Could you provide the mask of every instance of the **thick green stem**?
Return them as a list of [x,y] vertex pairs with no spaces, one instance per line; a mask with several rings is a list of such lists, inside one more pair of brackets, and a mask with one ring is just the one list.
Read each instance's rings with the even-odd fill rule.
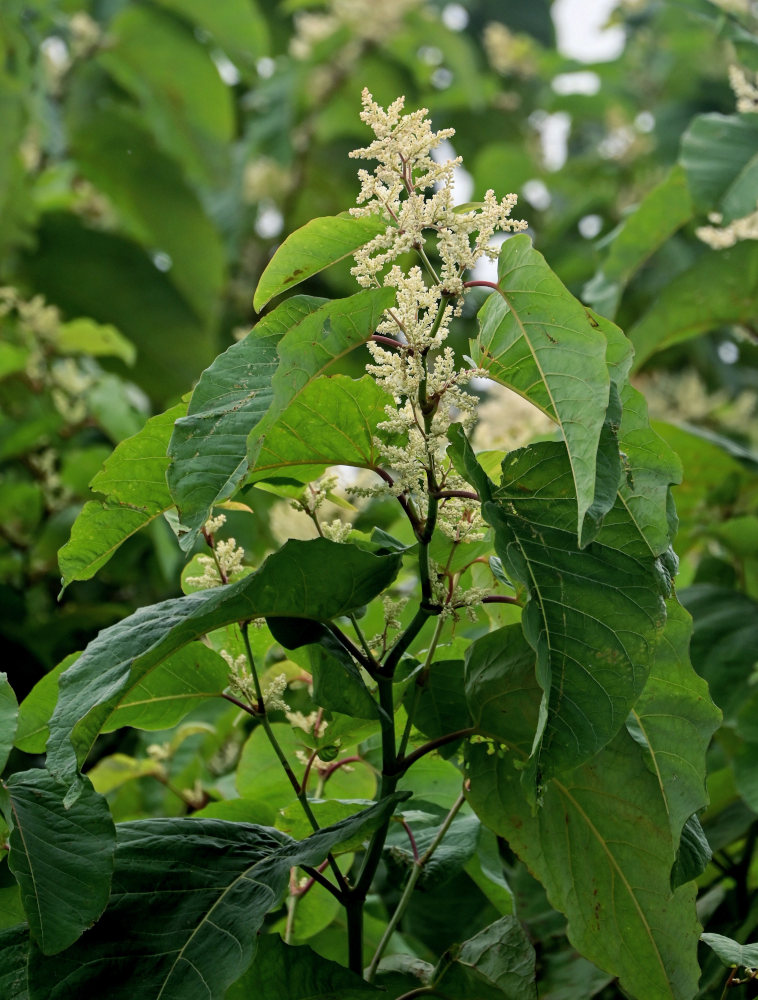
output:
[[367,981],[372,982],[383,954],[407,907],[417,882],[425,866],[445,836],[457,813],[465,801],[465,797],[462,792],[456,800],[430,845],[425,852],[414,864],[400,900],[385,930],[366,974]]
[[434,633],[427,652],[421,674],[415,684],[412,702],[409,709],[406,723],[397,754],[398,761],[403,757],[411,734],[413,719],[419,703],[422,690],[428,676],[434,654],[444,626],[444,619],[441,615],[437,621]]

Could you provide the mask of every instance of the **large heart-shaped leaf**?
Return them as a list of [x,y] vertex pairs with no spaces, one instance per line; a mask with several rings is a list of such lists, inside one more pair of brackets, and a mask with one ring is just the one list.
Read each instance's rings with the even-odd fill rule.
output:
[[94,740],[125,695],[172,654],[209,631],[231,623],[262,617],[288,617],[327,621],[363,605],[385,589],[394,578],[400,565],[400,555],[377,556],[348,544],[337,544],[321,538],[306,542],[291,540],[267,559],[258,571],[233,584],[148,606],[100,633],[59,681],[59,700],[49,726],[48,766],[62,781],[75,782],[77,764],[82,763]]
[[578,523],[580,538],[586,513],[595,500],[597,456],[601,433],[609,403],[610,381],[606,363],[606,340],[585,308],[571,295],[532,245],[528,235],[518,235],[504,243],[499,262],[497,292],[490,296],[480,312],[480,333],[474,348],[474,360],[495,380],[519,393],[556,421],[565,440],[576,490]]
[[483,505],[484,518],[495,527],[495,546],[510,579],[519,582],[528,598],[522,621],[525,635],[537,654],[537,677],[545,692],[542,717],[534,748],[534,766],[542,779],[589,759],[618,733],[645,684],[665,620],[665,598],[670,582],[664,567],[652,554],[620,499],[609,513],[595,541],[582,551],[577,548],[575,529],[576,502],[571,469],[563,442],[545,442],[509,454],[503,462],[503,478],[491,501]]
[[55,780],[45,769],[14,773],[5,783],[6,799],[3,809],[11,829],[8,863],[20,886],[23,904],[32,934],[44,953],[52,955],[68,947],[96,920],[105,908],[108,898],[115,845],[114,825],[104,798],[97,794],[86,779],[82,779],[80,796],[70,808],[64,808],[63,799],[67,788]]
[[[643,1000],[691,1000],[697,990],[699,971],[696,954],[699,929],[695,909],[695,886],[691,883],[672,892],[668,882],[676,854],[666,809],[656,779],[647,766],[643,751],[624,729],[608,747],[587,764],[547,785],[540,807],[535,812],[524,791],[513,753],[488,755],[485,747],[475,746],[469,751],[470,801],[481,818],[510,845],[545,886],[551,904],[568,916],[568,938],[586,958],[616,977],[625,993]],[[536,722],[535,705],[531,721]]]
[[398,796],[392,796],[300,842],[274,829],[211,819],[156,819],[119,824],[112,897],[102,918],[76,945],[51,960],[36,952],[30,962],[30,1000],[58,1000],[75,995],[131,1000],[134,996],[188,1000],[222,1000],[228,987],[248,968],[256,947],[256,935],[267,913],[278,904],[288,885],[291,867],[319,865],[338,845],[377,829],[396,805]]

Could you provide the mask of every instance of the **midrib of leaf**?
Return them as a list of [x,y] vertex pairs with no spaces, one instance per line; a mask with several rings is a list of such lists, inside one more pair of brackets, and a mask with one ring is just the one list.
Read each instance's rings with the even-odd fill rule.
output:
[[[267,890],[273,902],[275,895],[269,886],[253,878],[248,877],[250,872],[265,860],[269,860],[273,854],[265,858],[258,859],[228,884],[221,892],[208,911],[198,923],[178,953],[167,971],[163,984],[156,998],[158,1000],[162,997],[180,961],[184,961],[193,968],[204,985],[208,988],[200,972],[190,960],[184,957],[184,953],[202,927],[207,923],[231,938],[239,945],[238,940],[229,932],[215,924],[210,918],[215,909],[222,903],[228,893],[242,881],[246,880]],[[213,995],[209,988],[209,998]]]
[[34,895],[35,909],[38,917],[41,932],[43,928],[42,913],[39,904],[39,893],[37,885],[37,881],[32,860],[32,856],[28,846],[23,827],[19,820],[18,813],[12,795],[10,797],[11,809],[15,822],[15,828],[18,832],[23,844],[25,854],[28,864],[29,872],[34,888]]
[[[563,426],[563,422],[556,406],[551,388],[536,351],[527,333],[527,324],[522,320],[518,311],[510,300],[507,294],[501,287],[499,280],[498,285],[498,291],[508,306],[529,349],[551,402],[553,413],[548,413],[542,407],[538,407],[557,423],[560,428],[565,440],[566,436]],[[572,477],[577,485],[577,492],[579,487],[571,448],[567,448],[568,457],[572,472]],[[529,266],[528,264],[520,264],[510,270],[508,274],[512,274],[519,269]],[[551,293],[540,290],[540,296],[549,297]],[[555,329],[565,329],[556,325]],[[557,294],[552,297],[558,298]]]
[[[607,857],[611,868],[618,877],[627,891],[629,897],[632,901],[646,935],[653,949],[662,973],[664,981],[668,984],[668,978],[663,960],[653,934],[652,929],[624,872],[609,849],[606,842],[589,817],[574,798],[566,787],[559,780],[554,779],[553,784],[572,805],[583,820]],[[571,856],[570,845],[567,844],[567,854]]]

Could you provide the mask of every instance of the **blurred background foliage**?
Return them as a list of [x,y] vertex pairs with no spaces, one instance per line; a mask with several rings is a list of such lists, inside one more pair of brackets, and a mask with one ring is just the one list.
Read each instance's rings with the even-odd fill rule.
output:
[[[637,349],[638,377],[665,438],[683,458],[684,482],[677,492],[681,597],[696,619],[692,655],[726,717],[711,753],[711,808],[703,819],[716,859],[702,878],[701,915],[711,929],[748,941],[758,927],[758,727],[758,426],[758,223],[758,101],[749,97],[758,65],[756,5],[743,0],[625,0],[615,5],[542,0],[383,0],[222,0],[2,0],[0,19],[0,624],[4,666],[20,698],[67,654],[132,609],[177,592],[181,556],[162,518],[124,546],[95,580],[73,584],[60,604],[57,554],[104,458],[149,417],[179,400],[214,357],[255,322],[251,293],[280,239],[309,219],[342,211],[353,203],[358,188],[349,151],[368,142],[357,112],[364,85],[384,104],[405,93],[407,108],[429,107],[436,127],[455,127],[454,151],[465,159],[458,186],[461,202],[515,191],[537,247],[573,292],[626,329]],[[563,953],[550,943],[563,926],[527,875],[514,869],[510,877],[535,940],[542,938],[544,997],[590,996],[607,987],[603,977],[575,963],[567,973]],[[275,545],[267,517],[272,500],[259,493],[254,517],[230,518],[231,527],[254,561]],[[222,738],[202,731],[176,747],[181,786],[203,778],[195,759],[216,755]],[[356,289],[346,263],[319,275],[302,288],[311,294],[348,295]],[[524,423],[523,409],[489,402],[487,434],[507,440],[509,422]],[[459,350],[472,333],[473,303],[457,330]],[[743,101],[738,110],[728,67],[741,68]],[[746,222],[732,247],[723,227]],[[703,996],[722,975],[708,964]],[[578,992],[559,992],[571,976],[579,976]]]

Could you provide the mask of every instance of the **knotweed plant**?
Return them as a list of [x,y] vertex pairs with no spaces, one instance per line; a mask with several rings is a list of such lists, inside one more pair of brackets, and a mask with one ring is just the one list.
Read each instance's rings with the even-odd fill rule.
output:
[[[453,183],[458,160],[440,159],[452,129],[434,130],[426,110],[405,112],[403,97],[383,108],[364,90],[361,117],[375,138],[351,155],[372,165],[360,171],[357,204],[341,215],[313,220],[281,244],[257,286],[257,326],[204,371],[188,403],[152,420],[108,459],[111,482],[138,475],[129,500],[86,506],[61,557],[65,583],[90,575],[139,526],[164,512],[190,560],[183,574],[184,596],[149,606],[104,631],[60,673],[57,703],[39,724],[45,692],[30,695],[37,730],[20,729],[24,749],[47,733],[47,767],[14,775],[2,788],[11,859],[29,921],[13,931],[32,1000],[74,996],[207,997],[443,997],[453,1000],[537,997],[537,964],[506,876],[505,858],[523,861],[566,917],[572,945],[632,998],[694,997],[698,978],[694,881],[703,866],[679,841],[697,842],[704,791],[704,751],[718,716],[688,660],[689,621],[674,597],[670,486],[679,479],[678,460],[648,424],[645,402],[627,381],[632,351],[621,330],[571,296],[512,216],[517,197],[486,191],[478,203],[456,206]],[[524,401],[514,409],[513,426],[524,427],[523,405],[550,422],[555,433],[511,450],[476,453],[471,443],[478,410],[471,379],[487,377]],[[313,528],[311,540],[289,540],[255,567],[245,553],[253,512],[273,495]],[[263,313],[270,301],[351,254],[357,291],[342,299],[293,294]],[[82,771],[100,733],[123,727],[137,730],[135,756],[113,755]],[[465,355],[449,334],[473,288],[487,293]],[[140,819],[146,779],[160,784],[166,818]],[[470,272],[482,258],[497,259],[497,281],[476,281]],[[354,469],[349,498],[340,493],[336,466]],[[458,908],[455,894],[464,883],[473,907]],[[205,755],[188,756],[189,740],[204,741]],[[335,367],[349,354],[356,363],[350,376]],[[347,513],[327,520],[327,500]]]

